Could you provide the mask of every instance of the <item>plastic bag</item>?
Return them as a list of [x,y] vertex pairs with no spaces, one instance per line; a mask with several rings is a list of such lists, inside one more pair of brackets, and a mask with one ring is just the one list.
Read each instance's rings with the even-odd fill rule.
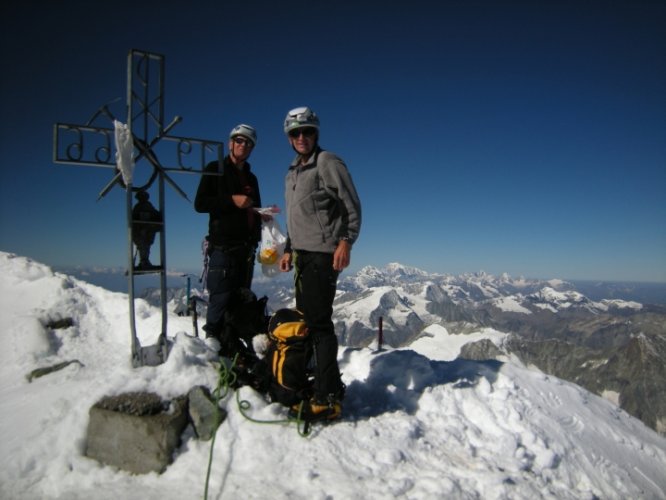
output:
[[126,186],[132,183],[134,168],[135,168],[134,149],[132,133],[128,126],[114,119],[115,138],[117,151],[116,154],[117,169],[121,172],[123,180]]
[[286,242],[286,238],[282,232],[278,222],[274,218],[262,222],[261,242],[257,256],[257,261],[262,264],[262,273],[267,276],[275,276],[279,271],[279,261],[283,254]]

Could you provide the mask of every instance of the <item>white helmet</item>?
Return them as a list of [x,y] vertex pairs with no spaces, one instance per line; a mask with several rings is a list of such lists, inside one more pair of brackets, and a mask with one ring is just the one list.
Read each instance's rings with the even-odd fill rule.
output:
[[245,137],[251,141],[253,146],[256,145],[257,139],[257,135],[256,131],[252,126],[244,124],[239,124],[232,129],[228,138],[232,139],[237,136],[240,135]]
[[312,127],[319,130],[319,120],[316,114],[308,107],[298,107],[288,112],[284,122],[284,131],[287,135],[292,130],[307,127]]

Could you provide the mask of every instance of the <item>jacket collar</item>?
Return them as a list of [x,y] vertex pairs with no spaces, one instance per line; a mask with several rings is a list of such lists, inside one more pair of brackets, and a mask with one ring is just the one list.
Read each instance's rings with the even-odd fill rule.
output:
[[239,170],[236,166],[231,160],[231,159],[228,154],[224,159],[224,163],[225,167],[229,168],[233,168],[235,171],[241,170],[246,173],[250,171],[251,170],[251,166],[249,162],[245,161],[243,165]]
[[321,147],[317,145],[314,149],[310,156],[308,157],[306,162],[302,164],[300,163],[301,155],[297,155],[292,162],[290,166],[290,170],[296,168],[300,166],[305,168],[313,166],[316,163],[318,155],[323,151]]

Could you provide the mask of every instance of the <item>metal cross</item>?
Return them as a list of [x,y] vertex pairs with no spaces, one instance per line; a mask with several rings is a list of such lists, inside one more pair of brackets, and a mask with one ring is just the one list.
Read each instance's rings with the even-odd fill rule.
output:
[[[84,125],[56,123],[54,129],[53,162],[57,163],[109,168],[114,170],[114,177],[101,191],[98,199],[104,197],[116,184],[126,188],[127,210],[129,310],[131,337],[131,352],[133,366],[156,366],[166,361],[170,349],[167,339],[165,214],[164,187],[166,182],[180,195],[187,199],[186,195],[170,177],[169,172],[203,174],[204,167],[211,160],[221,161],[223,156],[223,142],[168,135],[183,118],[176,116],[165,128],[164,123],[164,56],[133,49],[129,53],[127,63],[127,126],[131,133],[134,146],[134,158],[137,170],[142,163],[152,166],[152,172],[145,183],[137,186],[130,182],[125,183],[117,164],[113,149],[115,134],[113,123],[115,119],[107,103],[97,110]],[[134,305],[134,277],[138,274],[157,273],[160,277],[162,331],[155,345],[142,347],[137,336]],[[136,266],[133,249],[133,227],[151,227],[154,234],[158,232],[160,236],[160,264],[155,266]],[[133,217],[132,194],[148,190],[157,180],[160,221],[138,221]],[[176,164],[164,165],[160,159],[158,153],[164,158],[165,154]],[[106,126],[95,125],[100,120],[106,120]]]

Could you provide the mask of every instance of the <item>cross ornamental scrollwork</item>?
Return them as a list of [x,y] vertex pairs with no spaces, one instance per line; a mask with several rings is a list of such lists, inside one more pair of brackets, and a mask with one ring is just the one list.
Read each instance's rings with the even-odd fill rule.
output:
[[[85,124],[56,123],[54,127],[53,163],[109,168],[115,172],[108,184],[100,191],[98,199],[103,198],[114,186],[119,185],[126,190],[128,239],[128,277],[132,362],[134,366],[155,365],[165,362],[169,347],[166,335],[167,318],[166,305],[166,228],[164,187],[166,182],[181,196],[189,201],[186,194],[171,177],[170,173],[202,174],[207,163],[214,160],[221,161],[223,156],[223,142],[170,135],[172,129],[183,120],[177,115],[166,127],[164,117],[164,56],[133,49],[128,54],[127,66],[126,125],[117,120],[109,106],[120,99],[102,105]],[[162,330],[155,345],[142,347],[137,336],[134,309],[134,275],[156,273],[160,275]],[[152,220],[138,220],[133,212],[132,199],[133,192],[143,203],[149,198],[148,191],[157,181],[158,216]],[[139,182],[133,168],[130,177],[121,167],[121,153],[116,134],[118,125],[125,126],[130,135],[130,153],[138,174],[144,174]],[[137,267],[133,243],[137,248],[137,253],[148,252],[156,234],[160,235],[160,265],[144,264],[143,257]],[[137,242],[138,234],[147,232],[153,236],[147,247]],[[142,173],[138,166],[147,163],[151,170]]]

